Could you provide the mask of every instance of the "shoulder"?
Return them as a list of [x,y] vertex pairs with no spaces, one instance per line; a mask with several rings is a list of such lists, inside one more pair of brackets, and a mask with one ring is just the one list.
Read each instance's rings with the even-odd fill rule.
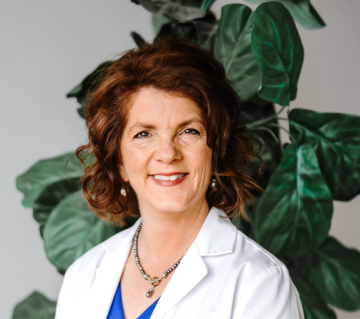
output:
[[231,257],[234,269],[242,283],[247,282],[246,286],[253,285],[257,282],[264,280],[267,276],[276,278],[285,277],[290,277],[287,269],[283,262],[256,242],[238,230],[234,246],[233,253]]
[[234,247],[234,254],[241,256],[241,260],[244,262],[250,263],[253,267],[259,270],[265,269],[276,268],[281,268],[285,266],[279,259],[256,242],[252,239],[247,236],[239,230],[237,230],[237,235]]
[[[298,292],[291,279],[288,270],[282,261],[240,231],[238,231],[236,241],[234,248],[234,260],[239,260],[236,263],[237,275],[237,286],[235,290],[235,295],[240,301],[234,309],[236,316],[254,318],[260,318],[263,313],[268,313],[270,318],[303,318],[302,308]],[[242,302],[247,299],[246,303]],[[261,303],[257,302],[262,299]]]

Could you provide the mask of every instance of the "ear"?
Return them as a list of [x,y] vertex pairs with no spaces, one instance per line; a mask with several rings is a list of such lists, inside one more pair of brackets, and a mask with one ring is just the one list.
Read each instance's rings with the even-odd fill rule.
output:
[[128,182],[129,181],[125,168],[121,163],[119,166],[119,168],[120,174],[124,182]]

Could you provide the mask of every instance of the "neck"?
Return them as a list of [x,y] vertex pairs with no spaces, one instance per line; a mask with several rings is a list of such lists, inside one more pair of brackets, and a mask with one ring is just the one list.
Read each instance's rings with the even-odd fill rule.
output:
[[167,213],[163,212],[147,210],[141,210],[142,222],[142,227],[138,241],[139,253],[141,260],[150,264],[165,263],[169,263],[174,262],[184,255],[195,239],[208,213],[209,209],[207,202],[205,200],[184,211]]

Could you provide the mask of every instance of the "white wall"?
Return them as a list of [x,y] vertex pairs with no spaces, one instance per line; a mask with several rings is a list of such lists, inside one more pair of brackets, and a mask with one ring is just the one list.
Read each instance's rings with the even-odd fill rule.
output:
[[[10,318],[14,304],[36,289],[51,298],[56,299],[62,278],[46,258],[36,222],[32,218],[32,211],[21,206],[22,195],[15,189],[15,177],[23,172],[39,159],[54,156],[74,149],[85,140],[83,120],[76,114],[77,102],[65,98],[66,93],[102,61],[112,58],[115,54],[134,46],[129,34],[133,29],[151,41],[153,35],[149,13],[127,0],[67,0],[57,1],[41,0],[25,1],[2,1],[0,16],[0,127],[1,177],[0,190],[2,206],[2,217],[0,225],[0,240],[2,253],[0,279],[1,294],[0,303],[0,318]],[[359,35],[360,23],[358,16],[360,12],[360,2],[356,0],[341,1],[335,0],[313,0],[312,2],[328,25],[325,29],[314,31],[305,30],[299,27],[306,53],[299,89],[298,99],[291,105],[322,111],[350,113],[360,115],[357,97],[360,66],[357,59],[360,55]],[[358,198],[349,203],[336,203],[331,233],[347,245],[360,248],[360,218],[358,210],[360,199]],[[339,319],[359,318],[359,312],[351,314],[339,313]],[[221,5],[238,1],[219,1],[213,7],[219,15]]]

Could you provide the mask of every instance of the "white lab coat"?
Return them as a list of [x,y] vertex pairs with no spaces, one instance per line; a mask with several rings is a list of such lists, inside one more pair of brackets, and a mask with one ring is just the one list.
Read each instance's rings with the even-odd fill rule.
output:
[[[188,250],[166,287],[150,319],[228,319],[232,318],[247,319],[303,319],[304,315],[298,293],[290,278],[287,270],[283,263],[240,231],[226,218],[221,218],[226,214],[213,207],[207,217],[195,240]],[[134,226],[113,236],[109,239],[93,248],[72,264],[65,275],[57,306],[56,319],[106,319],[126,261],[130,251],[133,236],[140,221],[139,219]]]

